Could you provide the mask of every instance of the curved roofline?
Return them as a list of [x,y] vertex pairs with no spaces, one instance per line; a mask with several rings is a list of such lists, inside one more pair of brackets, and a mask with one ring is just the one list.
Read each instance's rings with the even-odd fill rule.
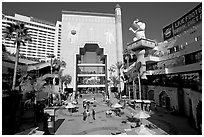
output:
[[83,12],[75,11],[62,11],[62,14],[72,14],[81,15],[85,15],[98,16],[102,16],[115,17],[115,14],[103,13],[87,12]]

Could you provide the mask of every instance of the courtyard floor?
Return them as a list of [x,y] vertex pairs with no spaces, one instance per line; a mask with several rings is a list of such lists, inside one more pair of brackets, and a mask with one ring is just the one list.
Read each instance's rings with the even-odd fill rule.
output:
[[[68,110],[62,107],[57,107],[55,114],[55,131],[51,130],[52,134],[59,135],[111,135],[111,133],[116,133],[120,132],[129,135],[137,135],[135,128],[131,128],[131,125],[135,122],[128,122],[124,123],[123,121],[127,121],[131,117],[131,113],[135,114],[139,111],[137,111],[128,106],[124,109],[122,109],[123,115],[121,117],[113,115],[112,117],[106,117],[105,112],[110,109],[103,101],[102,96],[95,96],[97,101],[95,109],[96,113],[96,120],[93,120],[92,116],[88,117],[86,121],[83,121],[82,116],[83,109],[82,102],[83,98],[90,99],[94,96],[90,96],[86,96],[78,100],[79,104],[77,106],[79,107],[79,111],[74,113],[69,112]],[[158,108],[158,111],[152,111],[150,115],[151,117],[147,119],[143,119],[142,122],[144,125],[148,124],[152,124],[155,128],[150,129],[155,132],[156,135],[197,135],[197,131],[189,125],[188,120],[186,117],[172,115],[161,108]],[[118,102],[118,99],[112,98],[113,103]],[[39,130],[42,130],[42,122],[39,126]],[[28,127],[31,124],[26,124],[24,128]],[[23,132],[19,134],[27,134]]]
[[[136,113],[138,112],[132,109],[133,108],[127,107],[121,111],[125,113],[121,116],[121,117],[113,115],[112,117],[106,117],[105,112],[111,108],[107,106],[102,100],[103,99],[99,97],[95,99],[97,100],[97,106],[94,108],[96,112],[96,120],[93,120],[91,115],[86,121],[83,121],[82,116],[83,109],[82,106],[82,100],[84,99],[79,99],[79,111],[76,113],[71,113],[66,109],[61,108],[56,111],[56,121],[61,121],[61,125],[57,126],[55,132],[56,135],[111,135],[111,133],[114,133],[119,132],[128,134],[132,135],[136,133],[134,128],[131,129],[132,122],[123,123],[122,121],[126,121],[130,116],[131,118],[131,113]],[[153,111],[150,118],[141,121],[145,124],[149,123],[153,124],[156,128],[152,129],[156,134],[157,135],[164,135],[168,134],[173,135],[193,135],[197,134],[197,131],[191,127],[190,126],[187,119],[183,117],[178,116],[174,116],[170,114],[165,112],[161,109],[160,109],[156,112]]]

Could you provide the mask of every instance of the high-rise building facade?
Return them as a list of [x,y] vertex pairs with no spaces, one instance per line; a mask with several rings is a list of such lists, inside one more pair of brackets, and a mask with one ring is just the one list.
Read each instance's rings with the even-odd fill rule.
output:
[[[47,56],[50,54],[54,54],[56,58],[60,58],[61,35],[61,22],[57,20],[56,24],[41,20],[31,17],[24,16],[19,14],[15,14],[14,16],[10,16],[2,14],[2,31],[4,30],[7,25],[8,27],[8,23],[17,23],[17,22],[25,24],[25,27],[29,29],[28,30],[29,34],[31,35],[32,41],[31,43],[26,43],[26,45],[21,45],[20,48],[20,54],[25,56],[26,57],[36,58],[42,60],[47,60]],[[3,44],[4,44],[9,52],[13,53],[17,52],[16,51],[13,38],[12,40],[2,39]]]

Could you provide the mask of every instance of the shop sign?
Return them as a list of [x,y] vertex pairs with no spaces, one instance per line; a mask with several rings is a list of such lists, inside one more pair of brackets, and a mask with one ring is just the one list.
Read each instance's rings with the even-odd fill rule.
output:
[[202,20],[202,3],[201,3],[189,12],[171,24],[167,25],[169,26],[164,27],[162,31],[163,31],[163,37],[164,41],[169,39],[177,35],[178,35],[192,26],[197,24],[201,22]]

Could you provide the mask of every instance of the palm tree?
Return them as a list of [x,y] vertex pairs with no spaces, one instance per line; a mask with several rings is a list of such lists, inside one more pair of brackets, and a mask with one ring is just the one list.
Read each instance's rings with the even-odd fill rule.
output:
[[72,79],[73,78],[69,75],[66,75],[62,76],[62,83],[64,83],[67,89],[67,85],[69,85],[71,83]]
[[[64,69],[66,66],[66,62],[65,61],[61,61],[56,59],[53,61],[54,68],[58,70],[59,85],[59,93],[63,92],[62,91],[62,86],[63,88],[62,82],[63,84],[62,79],[62,73]],[[59,94],[59,99],[61,102],[61,97]]]
[[16,50],[16,56],[14,72],[12,88],[13,91],[15,88],[16,80],[17,66],[18,68],[19,55],[20,45],[23,44],[24,46],[26,41],[31,42],[31,38],[29,34],[28,33],[28,29],[24,26],[26,25],[18,23],[16,24],[12,23],[8,23],[9,27],[8,25],[4,31],[3,30],[4,35],[2,36],[6,39],[14,39],[14,45],[17,45]]
[[[120,83],[120,79],[121,75],[120,71],[123,65],[123,63],[121,62],[115,62],[117,63],[113,65],[108,69],[110,73],[111,77],[110,76],[111,82],[112,82],[114,87],[118,86],[118,92],[120,96],[120,100],[121,98],[121,91],[120,87],[121,87]],[[117,76],[116,76],[111,75],[115,72],[117,71]]]
[[67,89],[67,85],[69,85],[71,83],[72,79],[73,78],[69,75],[64,75],[63,77],[62,75],[61,82],[63,86],[63,82],[66,87]]

